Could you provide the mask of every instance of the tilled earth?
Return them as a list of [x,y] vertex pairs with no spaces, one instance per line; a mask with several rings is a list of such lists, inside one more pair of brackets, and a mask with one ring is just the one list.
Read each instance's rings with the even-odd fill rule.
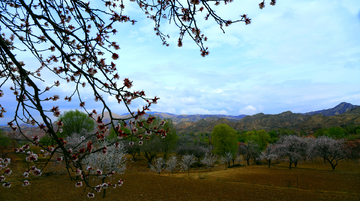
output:
[[[292,186],[288,187],[276,186],[271,184],[251,183],[244,181],[240,181],[241,176],[236,172],[245,172],[245,168],[241,167],[225,170],[220,170],[210,173],[191,173],[189,177],[186,173],[178,173],[173,176],[164,174],[160,176],[156,174],[146,171],[140,172],[138,171],[128,172],[113,179],[115,183],[120,177],[126,180],[121,187],[107,189],[106,200],[147,200],[151,201],[186,200],[287,200],[291,201],[302,200],[328,200],[360,200],[360,192],[349,192],[329,190],[308,189],[306,190]],[[23,187],[19,184],[15,184],[10,188],[0,188],[0,201],[12,200],[26,200],[30,201],[35,200],[59,200],[63,201],[72,200],[89,200],[86,195],[89,190],[84,187],[75,188],[75,181],[71,181],[67,176],[53,176],[30,181],[31,185],[27,187]],[[256,172],[256,166],[249,166],[246,170],[250,174],[246,174],[250,177],[252,168]],[[354,182],[360,185],[359,174],[355,174]],[[102,199],[102,193],[95,193],[95,200]],[[233,174],[233,179],[228,176]],[[220,177],[223,174],[224,178]]]

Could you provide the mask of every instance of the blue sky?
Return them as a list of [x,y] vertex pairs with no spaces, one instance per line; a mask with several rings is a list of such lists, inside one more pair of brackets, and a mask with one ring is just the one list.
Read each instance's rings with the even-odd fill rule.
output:
[[[360,4],[358,0],[278,0],[275,6],[270,6],[268,1],[265,8],[260,10],[256,1],[243,1],[235,1],[227,6],[214,7],[217,13],[227,19],[233,19],[245,13],[252,19],[251,24],[238,23],[225,28],[225,35],[213,21],[199,20],[199,27],[209,39],[205,45],[209,47],[210,55],[204,58],[200,56],[200,52],[196,45],[186,37],[181,48],[177,47],[178,31],[174,25],[165,23],[161,26],[164,32],[170,35],[169,47],[163,46],[159,38],[154,34],[152,22],[144,17],[141,11],[132,3],[125,4],[125,13],[138,21],[136,25],[120,24],[116,38],[121,48],[118,52],[121,58],[117,61],[120,78],[128,78],[134,81],[132,90],[144,90],[148,97],[160,96],[158,104],[151,107],[151,111],[166,112],[177,114],[217,114],[236,115],[245,114],[252,115],[257,113],[274,114],[289,111],[301,113],[334,107],[341,102],[347,102],[360,106]],[[13,96],[6,96],[12,98],[0,98],[2,106],[8,106],[5,118],[0,119],[0,124],[6,123],[13,114],[11,107]],[[61,111],[72,109],[80,109],[77,102],[57,101]],[[116,103],[112,97],[105,97],[115,113],[122,114],[126,112],[123,106]],[[62,100],[69,92],[67,86],[56,90]],[[140,102],[135,102],[130,106],[134,109],[144,105]],[[94,109],[101,109],[94,105]]]

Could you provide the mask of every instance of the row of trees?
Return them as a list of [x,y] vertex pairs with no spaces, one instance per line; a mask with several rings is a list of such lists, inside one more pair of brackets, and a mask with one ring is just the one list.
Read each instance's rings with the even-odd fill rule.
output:
[[322,136],[318,138],[304,138],[292,135],[293,136],[282,136],[276,143],[268,145],[265,150],[261,152],[258,145],[252,141],[247,144],[241,144],[239,147],[239,152],[247,162],[249,166],[249,160],[264,160],[270,165],[272,160],[284,160],[289,162],[289,170],[294,163],[296,168],[299,161],[313,159],[319,157],[323,158],[324,162],[328,162],[334,170],[340,160],[350,159],[357,160],[360,156],[360,143],[355,143],[351,144],[342,139],[333,139],[326,136]]

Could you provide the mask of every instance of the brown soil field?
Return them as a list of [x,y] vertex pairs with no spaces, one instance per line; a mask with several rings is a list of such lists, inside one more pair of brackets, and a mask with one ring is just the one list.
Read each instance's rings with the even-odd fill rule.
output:
[[[146,161],[140,160],[127,170],[125,174],[116,176],[113,181],[117,181],[120,177],[125,180],[124,184],[120,187],[107,189],[106,200],[147,200],[151,201],[184,200],[278,200],[287,200],[291,201],[302,200],[347,200],[360,200],[360,164],[349,161],[341,161],[333,172],[329,164],[324,164],[321,160],[317,161],[305,162],[300,163],[297,168],[288,169],[287,163],[278,163],[269,168],[265,165],[253,165],[224,169],[223,165],[215,167],[210,173],[208,169],[195,168],[190,170],[190,175],[186,172],[177,172],[172,175],[165,171],[160,176],[145,167]],[[34,178],[30,180],[31,186],[23,187],[18,183],[13,183],[11,188],[0,188],[0,201],[30,200],[60,200],[65,201],[70,200],[89,200],[86,195],[90,190],[83,187],[75,188],[75,181],[71,181],[66,175],[57,175],[41,178]],[[95,193],[95,200],[102,200],[102,192],[100,193]]]

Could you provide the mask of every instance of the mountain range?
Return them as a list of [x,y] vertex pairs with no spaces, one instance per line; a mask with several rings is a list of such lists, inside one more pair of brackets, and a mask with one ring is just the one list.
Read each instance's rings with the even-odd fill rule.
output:
[[[309,131],[314,131],[319,128],[323,127],[344,126],[351,124],[356,125],[360,125],[360,106],[353,105],[349,103],[343,102],[333,108],[303,113],[292,113],[290,110],[279,114],[272,115],[260,113],[253,115],[240,115],[236,116],[224,115],[208,115],[204,114],[192,115],[178,115],[169,113],[153,112],[148,112],[145,116],[146,119],[149,115],[172,119],[175,127],[178,133],[184,133],[195,132],[193,133],[205,132],[210,133],[215,125],[221,123],[228,124],[236,130],[248,130],[257,129],[255,130],[263,129],[268,131],[273,129],[286,128],[298,131],[304,130]],[[39,130],[26,125],[22,126],[29,134]],[[110,122],[110,113],[104,113],[103,122]],[[124,118],[129,116],[129,114],[118,115],[112,112],[112,116],[116,118]],[[10,129],[6,126],[0,126],[1,129],[7,131]]]
[[179,133],[188,133],[192,132],[197,133],[210,133],[215,125],[222,123],[227,124],[236,130],[250,130],[254,129],[257,130],[262,129],[269,131],[274,129],[287,128],[298,132],[302,130],[305,131],[315,131],[320,128],[325,127],[327,128],[337,126],[344,127],[351,124],[358,126],[360,123],[360,106],[356,106],[348,103],[343,102],[331,109],[317,111],[303,114],[299,113],[293,113],[289,111],[274,115],[268,115],[261,113],[254,115],[245,117],[236,122],[223,118],[215,120],[207,119],[203,119],[196,122],[185,122],[175,125],[175,127]]

